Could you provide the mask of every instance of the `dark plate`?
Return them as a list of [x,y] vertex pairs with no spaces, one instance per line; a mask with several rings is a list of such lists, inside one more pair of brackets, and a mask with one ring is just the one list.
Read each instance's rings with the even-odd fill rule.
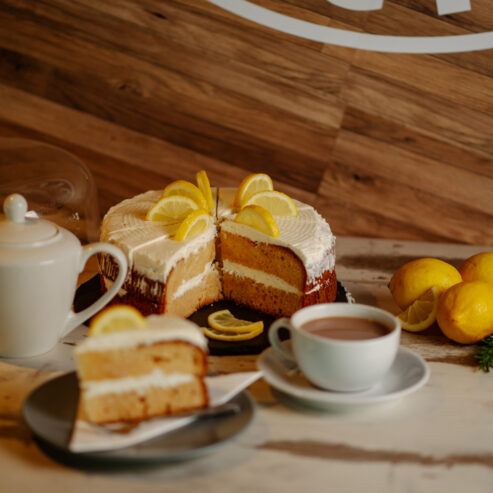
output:
[[[257,321],[262,320],[264,323],[264,331],[258,336],[249,340],[238,342],[221,341],[213,339],[209,339],[209,351],[211,355],[235,355],[258,354],[270,345],[267,337],[268,329],[275,318],[258,311],[239,305],[231,301],[222,300],[203,307],[188,318],[200,326],[208,326],[207,319],[208,315],[216,310],[229,309],[233,315],[244,320]],[[99,276],[98,274],[80,286],[77,291],[74,303],[75,310],[78,311],[84,308],[90,304],[101,295],[101,290]],[[348,296],[347,292],[341,283],[337,282],[336,302],[348,302]]]
[[77,410],[78,396],[78,384],[75,372],[71,372],[44,383],[30,394],[23,405],[23,416],[28,426],[37,438],[43,449],[55,458],[72,465],[90,465],[94,463],[121,464],[175,461],[189,459],[208,452],[231,439],[246,428],[254,416],[254,404],[247,392],[243,391],[230,401],[239,405],[240,411],[236,413],[197,420],[177,430],[133,446],[106,452],[74,453],[69,450],[68,446]]

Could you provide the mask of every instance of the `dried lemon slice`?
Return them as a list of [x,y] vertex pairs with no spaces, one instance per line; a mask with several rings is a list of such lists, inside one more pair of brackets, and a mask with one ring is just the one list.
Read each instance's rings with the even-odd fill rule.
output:
[[195,201],[189,197],[178,195],[171,195],[160,199],[156,204],[155,203],[147,213],[146,220],[159,221],[169,221],[173,219],[183,220],[191,211],[199,209],[199,207]]
[[183,220],[173,238],[173,240],[178,241],[182,241],[196,236],[206,230],[210,223],[210,218],[209,214],[206,210],[202,209],[197,210],[193,211]]
[[243,179],[239,187],[238,188],[235,196],[233,205],[236,207],[240,207],[254,194],[261,191],[269,190],[273,190],[273,184],[269,175],[262,173],[258,173],[249,175]]
[[249,226],[261,232],[273,237],[279,237],[280,233],[277,225],[271,213],[262,207],[254,205],[250,205],[243,208],[237,215],[235,219],[235,222]]
[[412,332],[420,332],[431,326],[436,321],[439,293],[437,286],[433,286],[426,291],[405,310],[398,315],[403,329]]
[[145,317],[134,307],[127,305],[115,305],[102,311],[93,318],[89,326],[88,332],[90,336],[99,335],[114,332],[145,328],[147,324]]
[[291,216],[298,217],[298,210],[293,200],[287,195],[281,192],[269,190],[255,193],[247,199],[243,206],[256,205],[262,207],[270,212],[273,216]]
[[236,318],[228,309],[220,310],[210,314],[208,317],[208,323],[210,327],[219,331],[231,333],[247,333],[251,332],[262,331],[264,326],[263,321],[254,322]]
[[185,180],[178,180],[173,182],[166,186],[162,193],[162,197],[166,197],[176,195],[187,197],[191,198],[198,206],[200,208],[207,209],[208,205],[206,200],[203,194],[199,188],[195,185]]
[[243,341],[251,339],[261,334],[263,330],[263,326],[254,330],[247,332],[243,332],[237,333],[222,331],[215,329],[207,327],[202,327],[201,329],[206,336],[212,339],[220,340],[225,341]]
[[207,174],[205,170],[201,170],[196,174],[196,178],[198,186],[200,190],[205,198],[207,205],[208,211],[212,212],[214,208],[212,193],[209,180]]

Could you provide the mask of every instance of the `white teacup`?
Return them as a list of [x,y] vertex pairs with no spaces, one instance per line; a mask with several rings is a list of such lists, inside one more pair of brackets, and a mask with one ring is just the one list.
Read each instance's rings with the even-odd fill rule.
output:
[[[285,318],[274,321],[269,330],[269,339],[272,346],[282,357],[296,364],[311,383],[324,389],[335,391],[363,391],[377,383],[389,370],[393,363],[399,347],[401,328],[398,318],[386,311],[378,308],[360,304],[336,303],[311,305],[294,313],[290,319]],[[374,321],[382,326],[382,335],[376,335],[369,338],[346,339],[334,338],[329,335],[318,335],[303,328],[308,323],[316,320],[335,317],[348,317]],[[283,328],[288,329],[291,335],[291,349],[280,341],[279,330]]]

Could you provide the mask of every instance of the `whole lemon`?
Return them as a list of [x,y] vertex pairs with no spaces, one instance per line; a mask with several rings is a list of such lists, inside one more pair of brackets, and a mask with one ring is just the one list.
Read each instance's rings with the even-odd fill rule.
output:
[[487,282],[493,283],[493,251],[488,251],[477,254],[467,259],[460,267],[459,271],[464,281],[470,281],[481,280]]
[[462,281],[461,275],[457,269],[451,265],[441,260],[434,258],[420,258],[405,264],[399,268],[391,278],[389,286],[392,296],[396,304],[403,310],[405,309],[425,292],[433,286],[436,286],[439,294],[443,292],[450,287]]
[[447,337],[456,342],[464,344],[476,343],[493,332],[493,285],[482,281],[469,281],[457,284],[446,291],[439,299],[437,311],[437,321],[440,328]]

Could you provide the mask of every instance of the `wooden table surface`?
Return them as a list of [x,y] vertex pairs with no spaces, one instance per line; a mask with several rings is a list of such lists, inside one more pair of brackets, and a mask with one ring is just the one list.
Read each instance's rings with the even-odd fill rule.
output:
[[[19,365],[13,360],[0,362],[0,491],[29,491],[46,492],[61,491],[82,492],[103,490],[107,492],[155,491],[190,492],[238,492],[361,491],[371,485],[371,491],[388,492],[480,492],[493,491],[493,427],[491,421],[493,406],[493,375],[479,371],[474,366],[474,347],[450,343],[435,327],[422,334],[403,334],[401,344],[425,357],[431,370],[430,381],[417,392],[394,402],[345,412],[321,412],[293,402],[273,391],[265,381],[259,379],[249,390],[257,405],[257,414],[248,429],[231,442],[202,457],[190,461],[116,470],[72,468],[55,461],[39,449],[21,417],[21,405],[31,389],[59,373]],[[397,312],[387,288],[387,282],[396,268],[407,260],[425,255],[439,257],[456,265],[472,254],[485,249],[481,247],[348,238],[338,238],[337,269],[339,278],[359,302],[377,306]],[[210,370],[217,372],[248,371],[256,368],[256,356],[210,357]]]

